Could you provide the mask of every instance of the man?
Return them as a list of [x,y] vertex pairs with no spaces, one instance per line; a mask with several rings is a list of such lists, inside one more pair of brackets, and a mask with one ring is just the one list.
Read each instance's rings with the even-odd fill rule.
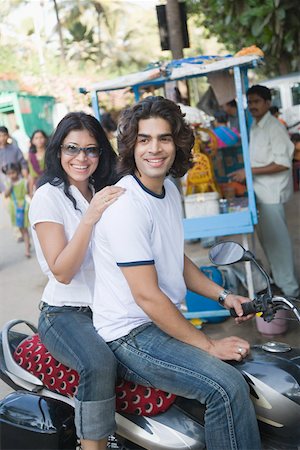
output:
[[222,105],[223,110],[228,114],[228,119],[230,128],[238,132],[239,132],[239,121],[238,117],[237,104],[235,99],[234,99],[229,102],[225,103],[227,104]]
[[[281,289],[284,295],[298,297],[299,293],[299,286],[295,275],[292,246],[286,222],[284,205],[292,194],[292,163],[294,147],[285,128],[269,111],[271,103],[271,92],[266,86],[254,85],[247,92],[248,107],[254,119],[250,132],[249,152],[253,177],[253,182],[259,214],[257,229],[259,239],[269,262],[275,284]],[[230,174],[233,180],[241,182],[245,181],[245,171],[242,169]]]
[[0,192],[4,190],[5,186],[5,177],[2,172],[3,166],[4,168],[7,164],[14,163],[20,163],[22,169],[22,173],[24,177],[28,177],[28,168],[27,163],[20,149],[17,145],[8,143],[9,138],[8,129],[4,126],[0,126]]
[[[186,294],[186,287],[195,292],[222,302],[226,308],[234,307],[238,315],[242,314],[241,303],[248,300],[228,292],[204,276],[184,253],[184,243],[180,195],[174,184],[166,177],[167,173],[177,178],[183,176],[191,165],[191,151],[194,140],[191,129],[184,121],[179,107],[171,101],[160,97],[148,97],[124,112],[120,122],[120,165],[119,172],[123,177],[118,184],[126,189],[125,194],[102,217],[95,228],[93,250],[96,275],[93,310],[94,322],[97,331],[109,344],[120,363],[120,374],[128,379],[205,403],[207,408],[205,428],[206,446],[207,450],[226,449],[260,449],[260,442],[256,419],[245,381],[234,368],[221,360],[241,360],[249,353],[249,342],[234,336],[218,340],[211,339],[185,319],[179,310],[180,305]],[[241,322],[251,317],[237,319]]]

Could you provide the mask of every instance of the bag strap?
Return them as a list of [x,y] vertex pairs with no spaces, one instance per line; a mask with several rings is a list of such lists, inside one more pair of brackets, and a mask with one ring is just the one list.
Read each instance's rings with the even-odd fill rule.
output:
[[[18,208],[19,207],[17,201],[16,196],[14,190],[14,188],[12,188],[11,192],[13,201],[14,201],[15,208]],[[23,204],[22,208],[26,209],[25,208],[26,204],[26,200],[25,198]]]

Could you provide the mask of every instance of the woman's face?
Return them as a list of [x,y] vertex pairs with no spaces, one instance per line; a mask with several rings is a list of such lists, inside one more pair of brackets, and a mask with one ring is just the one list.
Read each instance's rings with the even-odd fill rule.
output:
[[46,139],[44,135],[40,132],[36,132],[33,137],[32,139],[32,143],[37,149],[41,148],[45,148],[46,144]]
[[[89,177],[93,174],[97,167],[99,162],[99,156],[94,150],[100,148],[94,136],[89,133],[86,129],[83,130],[74,130],[69,133],[62,142],[61,155],[61,164],[68,177],[70,183],[78,187],[87,184]],[[74,147],[80,147],[91,150],[87,152],[82,150],[77,153],[79,154],[69,155],[68,146],[74,150]]]

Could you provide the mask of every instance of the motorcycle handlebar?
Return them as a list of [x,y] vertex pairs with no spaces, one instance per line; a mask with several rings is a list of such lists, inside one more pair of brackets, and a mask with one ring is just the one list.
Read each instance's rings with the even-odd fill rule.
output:
[[[243,315],[244,316],[258,312],[253,301],[250,302],[242,303]],[[230,311],[231,316],[234,317],[238,317],[236,312],[234,308],[231,308]]]
[[[256,313],[261,312],[264,319],[268,317],[267,322],[273,319],[277,310],[282,309],[290,310],[296,317],[300,323],[300,312],[295,303],[296,299],[290,297],[284,298],[286,297],[276,296],[271,298],[264,295],[262,295],[249,302],[246,302],[241,305],[243,310],[243,316]],[[235,308],[230,308],[230,313],[232,317],[238,317],[234,309]]]

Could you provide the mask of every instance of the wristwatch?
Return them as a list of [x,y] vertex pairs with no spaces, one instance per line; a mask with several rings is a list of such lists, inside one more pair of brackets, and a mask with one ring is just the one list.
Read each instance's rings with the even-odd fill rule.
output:
[[224,306],[225,299],[226,299],[228,295],[232,294],[232,292],[228,290],[225,289],[219,294],[218,301],[221,306]]

